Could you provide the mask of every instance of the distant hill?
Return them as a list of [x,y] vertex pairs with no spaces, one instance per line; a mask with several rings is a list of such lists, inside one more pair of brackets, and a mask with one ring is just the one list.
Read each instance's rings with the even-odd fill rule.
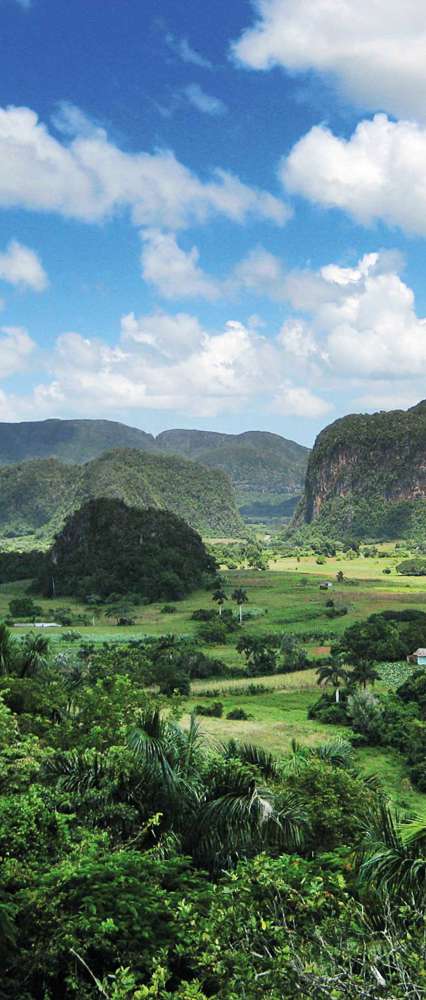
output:
[[82,465],[65,464],[54,458],[40,459],[0,468],[0,535],[10,537],[37,534],[40,540],[49,539],[61,528],[67,516],[89,499],[99,497],[118,498],[131,507],[142,509],[149,507],[167,509],[176,514],[197,530],[207,535],[232,536],[242,534],[243,525],[236,507],[232,487],[226,475],[219,470],[208,470],[196,463],[187,461],[177,456],[165,456],[127,449],[116,449]]
[[400,410],[347,416],[326,427],[318,436],[309,459],[304,496],[293,522],[294,528],[306,525],[335,538],[351,535],[358,538],[390,539],[403,538],[424,538],[426,530],[426,400],[407,411]]
[[310,450],[276,434],[253,431],[236,435],[194,430],[172,430],[163,432],[156,437],[141,430],[108,420],[64,420],[52,419],[38,422],[12,423],[0,423],[0,465],[9,465],[37,458],[58,458],[61,462],[80,464],[95,459],[107,451],[117,448],[130,448],[153,454],[175,454],[227,473],[236,491],[239,504],[251,507],[250,503],[262,500],[269,504],[279,504],[288,497],[301,494]]
[[155,452],[155,438],[143,431],[117,422],[106,420],[71,420],[49,419],[42,421],[11,423],[0,422],[0,465],[12,464],[36,458],[58,458],[63,462],[79,464],[90,460],[113,448],[132,448]]
[[155,444],[163,451],[180,454],[210,467],[222,469],[230,478],[236,491],[239,504],[245,505],[245,513],[250,513],[249,504],[265,498],[278,503],[287,496],[293,496],[302,493],[309,454],[309,449],[273,433],[253,431],[235,435],[193,430],[171,430],[158,434]]

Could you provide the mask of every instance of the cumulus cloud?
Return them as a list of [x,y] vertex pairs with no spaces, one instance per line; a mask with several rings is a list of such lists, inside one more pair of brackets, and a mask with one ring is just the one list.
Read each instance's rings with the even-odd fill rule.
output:
[[33,250],[12,239],[4,252],[0,254],[0,279],[16,286],[26,287],[38,292],[45,290],[48,286],[48,277],[37,254]]
[[199,250],[194,246],[187,252],[178,246],[175,235],[171,233],[165,233],[159,230],[147,230],[142,233],[142,237],[144,246],[141,254],[142,274],[146,282],[153,284],[163,297],[168,298],[200,297],[210,300],[217,298],[220,293],[220,288],[218,283],[203,272],[198,263],[199,257]]
[[185,87],[183,92],[190,104],[201,112],[213,116],[221,116],[227,113],[227,106],[222,100],[205,92],[198,83],[192,83]]
[[6,378],[24,370],[27,364],[30,355],[34,350],[36,345],[24,328],[4,326],[0,330],[0,378]]
[[251,250],[236,266],[227,284],[227,288],[232,291],[254,292],[278,300],[286,299],[285,290],[285,276],[282,261],[259,244]]
[[333,75],[350,99],[369,109],[387,111],[397,116],[425,118],[426,112],[426,25],[424,7],[422,0],[344,0],[252,0],[259,19],[233,44],[233,56],[242,64],[252,69],[265,70],[278,65],[292,73],[312,70]]
[[360,122],[350,139],[337,138],[328,128],[320,126],[312,128],[293,148],[280,167],[280,176],[288,190],[302,195],[318,205],[343,209],[364,225],[379,220],[412,233],[426,234],[426,127],[409,121],[392,122],[384,115],[377,115],[373,119]]
[[[417,317],[413,292],[403,281],[395,269],[399,255],[374,253],[366,255],[355,268],[327,266],[316,273],[306,271],[290,276],[288,287],[290,301],[292,293],[291,277],[295,280],[296,296],[295,302],[299,308],[303,298],[303,287],[306,282],[309,309],[305,308],[310,318],[299,326],[296,338],[290,324],[286,324],[281,333],[281,341],[285,349],[296,347],[298,353],[321,364],[324,371],[338,377],[373,379],[387,379],[414,378],[426,373],[426,319]],[[312,295],[313,281],[316,295]]]
[[48,358],[49,377],[36,386],[30,397],[0,397],[0,415],[6,411],[10,420],[62,414],[120,414],[147,409],[181,412],[189,415],[210,417],[229,412],[241,412],[251,403],[267,412],[273,409],[309,418],[326,412],[328,404],[291,378],[285,354],[278,340],[265,337],[254,328],[235,321],[229,321],[218,331],[206,330],[195,316],[183,313],[156,312],[140,316],[130,313],[122,317],[120,334],[113,346],[95,338],[86,338],[73,331],[61,334]]
[[203,223],[217,213],[242,224],[251,216],[282,224],[288,219],[288,210],[283,202],[268,193],[244,184],[236,176],[219,168],[214,169],[207,180],[203,180],[178,161],[171,151],[126,153],[109,141],[104,129],[97,128],[91,133],[77,134],[68,145],[55,138],[30,108],[0,108],[0,207],[15,207],[46,212],[57,212],[64,216],[90,222],[101,221],[117,211],[128,208],[135,224],[176,229],[192,224]]

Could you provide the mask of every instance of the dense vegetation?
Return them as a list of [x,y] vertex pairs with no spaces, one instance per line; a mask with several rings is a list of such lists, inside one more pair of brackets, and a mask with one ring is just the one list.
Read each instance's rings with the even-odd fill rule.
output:
[[[50,420],[20,423],[3,423],[0,445],[0,465],[10,465],[37,458],[56,458],[64,463],[86,463],[113,449],[134,449],[150,453],[179,455],[208,467],[226,472],[236,489],[240,502],[248,504],[253,500],[276,504],[302,492],[309,450],[278,435],[264,432],[248,432],[238,435],[192,430],[172,430],[163,432],[156,437],[141,430],[108,420]],[[193,525],[201,528],[201,520]],[[220,530],[225,531],[224,522]]]
[[131,591],[148,601],[163,599],[179,599],[202,583],[204,578],[214,574],[215,562],[207,552],[199,535],[182,520],[171,513],[150,508],[142,511],[127,507],[121,500],[101,498],[89,501],[69,517],[43,564],[39,585],[44,593],[51,595],[97,595],[101,597],[126,594]]
[[311,749],[299,746],[278,758],[258,747],[229,739],[221,745],[209,744],[193,718],[186,729],[179,722],[181,710],[178,698],[165,699],[146,692],[146,670],[152,669],[162,649],[149,657],[144,644],[100,651],[79,662],[51,656],[46,638],[38,636],[19,643],[3,628],[0,633],[3,678],[0,682],[0,897],[1,997],[23,1000],[93,1000],[99,996],[113,1000],[240,1000],[323,1000],[402,1000],[421,997],[425,973],[423,942],[425,866],[424,827],[397,826],[378,784],[358,775],[350,742],[338,738]]
[[152,455],[136,450],[115,450],[81,466],[64,464],[54,459],[42,459],[0,469],[0,531],[4,537],[31,535],[41,544],[48,542],[60,528],[68,515],[90,497],[118,497],[130,506],[167,508],[183,518],[195,528],[207,534],[238,534],[242,529],[231,486],[226,476],[218,470],[207,470],[199,465],[177,457]]
[[422,538],[426,527],[426,482],[424,477],[426,428],[426,402],[405,411],[382,412],[371,415],[353,415],[342,418],[323,430],[318,437],[309,460],[304,497],[296,517],[296,524],[313,524],[328,537],[340,538],[350,534],[358,538]]
[[192,430],[172,430],[163,432],[156,439],[157,446],[163,451],[180,454],[212,468],[222,469],[231,479],[241,505],[245,506],[245,513],[257,512],[256,507],[252,508],[252,504],[262,503],[273,506],[285,501],[286,497],[300,494],[303,486],[309,452],[306,448],[277,434],[256,431],[234,435]]

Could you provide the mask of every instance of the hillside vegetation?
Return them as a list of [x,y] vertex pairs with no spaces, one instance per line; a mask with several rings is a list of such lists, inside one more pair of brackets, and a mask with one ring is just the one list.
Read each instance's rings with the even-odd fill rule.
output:
[[294,526],[310,525],[336,539],[349,534],[354,537],[382,539],[423,537],[426,526],[426,400],[407,411],[380,412],[372,415],[351,415],[336,421],[319,434],[309,459],[304,496],[295,519]]
[[126,594],[129,590],[148,601],[163,599],[179,599],[202,583],[204,574],[212,574],[215,569],[214,560],[208,554],[199,535],[182,520],[171,513],[150,508],[143,510],[132,509],[118,499],[99,498],[90,500],[68,518],[51,551],[43,561],[38,587],[47,595],[82,595],[95,594],[103,597],[113,594]]
[[263,502],[267,506],[276,505],[290,496],[301,495],[309,450],[276,434],[254,431],[236,435],[194,430],[171,430],[163,432],[156,437],[141,430],[108,420],[67,420],[52,419],[43,421],[18,423],[0,423],[0,465],[9,465],[37,458],[55,458],[65,463],[85,463],[112,449],[131,448],[150,453],[174,454],[226,472],[236,489],[239,503]]
[[39,459],[0,469],[0,531],[3,537],[10,537],[36,534],[39,542],[49,540],[62,526],[66,517],[90,498],[103,497],[119,498],[134,508],[155,507],[171,511],[205,534],[230,535],[242,533],[242,524],[235,503],[230,481],[220,470],[208,470],[198,464],[173,456],[150,455],[138,450],[117,449],[83,465],[64,464],[55,459]]

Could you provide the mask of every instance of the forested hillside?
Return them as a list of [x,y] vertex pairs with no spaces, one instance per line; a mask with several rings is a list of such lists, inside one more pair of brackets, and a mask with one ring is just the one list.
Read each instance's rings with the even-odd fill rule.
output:
[[61,528],[66,517],[86,500],[96,497],[115,497],[136,508],[156,507],[172,511],[193,527],[205,534],[232,535],[242,533],[242,523],[235,505],[231,483],[220,470],[208,470],[198,464],[173,456],[149,455],[141,451],[126,449],[117,449],[83,465],[64,464],[55,459],[40,459],[0,469],[0,530],[3,537],[10,537],[37,534],[39,541],[48,540]]
[[156,437],[156,445],[163,451],[178,453],[211,467],[220,468],[228,474],[236,490],[239,503],[244,504],[262,500],[266,503],[278,504],[285,496],[293,496],[302,492],[309,453],[308,449],[277,434],[255,431],[234,435],[192,430],[169,430]]
[[350,534],[360,538],[370,537],[378,539],[410,537],[415,538],[423,537],[426,526],[426,400],[407,411],[398,410],[370,415],[363,414],[346,416],[327,427],[319,434],[309,460],[304,497],[295,519],[295,526],[312,525],[334,537]]
[[130,448],[152,453],[174,454],[226,472],[235,487],[239,503],[246,505],[256,501],[275,505],[302,492],[309,450],[276,434],[253,431],[236,435],[194,430],[171,430],[162,432],[156,437],[141,430],[108,420],[51,420],[0,425],[0,465],[8,465],[36,458],[56,458],[63,462],[80,464],[93,459],[114,448]]

